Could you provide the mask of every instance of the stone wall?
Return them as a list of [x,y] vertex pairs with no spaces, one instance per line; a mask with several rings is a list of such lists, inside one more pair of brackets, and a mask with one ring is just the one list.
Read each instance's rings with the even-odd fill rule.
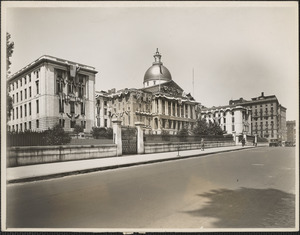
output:
[[[198,142],[189,142],[187,143],[183,142],[157,143],[146,143],[144,144],[145,148],[145,153],[158,153],[163,152],[180,151],[187,150],[200,149],[201,147],[199,140]],[[205,148],[225,147],[228,146],[235,146],[235,142],[233,141],[206,141],[205,144]]]
[[91,159],[117,156],[116,152],[117,148],[115,144],[103,144],[101,145],[87,145],[83,146],[79,145],[75,146],[50,146],[12,147],[7,149],[7,167],[12,167],[28,165],[38,164],[59,162],[76,160]]

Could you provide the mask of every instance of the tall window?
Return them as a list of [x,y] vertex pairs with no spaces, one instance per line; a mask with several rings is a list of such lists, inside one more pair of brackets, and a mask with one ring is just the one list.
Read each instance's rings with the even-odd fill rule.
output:
[[29,87],[29,97],[31,97],[32,96],[31,87]]
[[81,114],[84,115],[85,113],[85,106],[83,102],[81,102]]
[[104,126],[107,127],[107,119],[104,119]]
[[37,70],[36,73],[36,77],[38,80],[39,76],[39,70]]
[[39,120],[36,120],[36,128],[39,128]]
[[29,127],[28,127],[30,131],[31,129],[31,121],[29,121],[28,125],[29,123]]
[[27,82],[27,79],[25,75],[24,80],[24,84],[28,83]]
[[65,126],[65,120],[63,119],[59,119],[59,125],[64,128]]
[[75,124],[76,126],[76,121],[74,121],[70,120],[70,127],[73,128],[74,128]]
[[29,117],[31,114],[31,101],[29,104]]
[[16,92],[16,101],[19,102],[18,92],[17,94]]
[[64,113],[64,104],[63,100],[60,99],[58,100],[59,104],[59,113]]
[[38,95],[39,93],[39,81],[36,81],[36,91]]
[[20,92],[20,101],[22,101],[22,95],[23,97],[22,93],[23,94],[21,90]]
[[36,113],[39,113],[39,100],[36,100]]
[[86,127],[86,121],[81,121],[81,126],[84,130]]
[[14,121],[14,109],[12,109],[12,118]]
[[70,101],[70,113],[73,114],[75,113],[75,106],[74,101]]
[[12,100],[13,98],[13,104],[15,101],[15,95],[13,95]]
[[18,119],[18,107],[16,107],[16,119]]
[[26,118],[27,114],[27,106],[28,105],[24,104],[24,115]]
[[27,99],[27,89],[24,90],[24,95],[25,97],[23,98]]
[[27,130],[27,123],[25,121],[24,126],[24,130]]
[[22,111],[22,106],[20,106],[20,118],[22,118],[22,113],[23,109]]

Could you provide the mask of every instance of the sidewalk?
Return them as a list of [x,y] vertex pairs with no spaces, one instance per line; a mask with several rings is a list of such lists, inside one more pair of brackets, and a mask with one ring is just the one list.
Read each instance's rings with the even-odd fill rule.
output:
[[253,148],[253,146],[230,146],[228,147],[210,148],[203,151],[199,149],[193,150],[180,151],[178,157],[178,152],[169,152],[149,154],[129,155],[118,157],[101,158],[97,159],[83,160],[71,161],[52,163],[7,168],[7,182],[10,183],[34,181],[43,179],[59,177],[75,174],[84,173],[95,171],[125,167],[136,165],[175,160],[193,157],[200,157],[206,155],[217,153],[241,150],[246,149]]

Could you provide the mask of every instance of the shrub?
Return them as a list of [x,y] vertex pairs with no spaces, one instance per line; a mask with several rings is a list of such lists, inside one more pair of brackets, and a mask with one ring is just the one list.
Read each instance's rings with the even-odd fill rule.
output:
[[78,138],[79,133],[83,132],[84,129],[83,128],[81,125],[76,124],[74,127],[73,131],[77,138]]
[[58,124],[56,124],[53,128],[49,129],[46,132],[45,130],[45,135],[44,139],[47,145],[63,145],[71,142],[71,138],[68,133],[66,133],[62,127]]

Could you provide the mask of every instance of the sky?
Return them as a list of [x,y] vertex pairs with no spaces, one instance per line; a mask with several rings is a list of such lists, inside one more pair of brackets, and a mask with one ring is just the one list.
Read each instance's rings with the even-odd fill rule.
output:
[[259,2],[243,4],[240,2],[203,4],[198,2],[190,4],[166,2],[147,4],[138,3],[117,5],[94,3],[93,8],[84,3],[79,7],[70,1],[67,7],[55,7],[43,4],[30,7],[25,3],[18,2],[17,7],[7,7],[5,13],[6,31],[10,33],[15,46],[11,69],[12,74],[43,55],[50,55],[95,67],[98,72],[96,76],[96,90],[132,88],[142,88],[144,75],[154,60],[153,56],[157,47],[162,55],[162,62],[169,70],[174,81],[188,93],[192,94],[198,102],[208,107],[228,104],[230,99],[249,99],[259,96],[263,91],[265,95],[276,95],[281,105],[287,108],[287,120],[296,120],[298,116],[298,76],[298,12],[296,2],[292,3],[271,2],[264,4]]

